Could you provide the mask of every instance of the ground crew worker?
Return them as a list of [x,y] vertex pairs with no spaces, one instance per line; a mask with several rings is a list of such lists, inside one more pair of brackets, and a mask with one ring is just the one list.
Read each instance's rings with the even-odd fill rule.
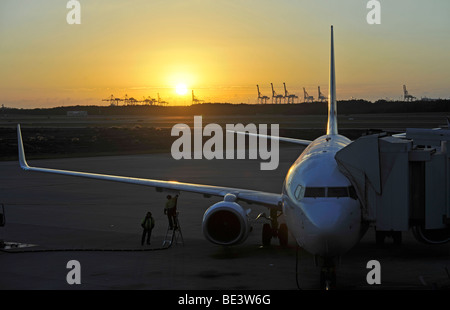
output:
[[141,224],[141,226],[143,229],[143,231],[141,241],[141,245],[144,245],[145,238],[147,235],[147,245],[150,245],[150,240],[153,227],[154,229],[155,221],[153,217],[151,212],[147,212],[147,213],[144,219]]
[[176,211],[178,195],[177,194],[174,198],[170,195],[169,195],[165,198],[167,198],[167,202],[166,202],[164,210],[164,214],[167,214],[169,223],[169,229],[171,230],[175,228],[175,229],[179,228],[176,225],[176,217],[177,209]]

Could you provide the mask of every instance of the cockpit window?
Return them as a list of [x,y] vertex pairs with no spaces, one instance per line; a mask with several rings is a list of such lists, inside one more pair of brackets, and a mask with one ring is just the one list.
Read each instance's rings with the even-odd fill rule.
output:
[[326,197],[326,192],[325,187],[306,187],[305,189],[305,193],[304,197],[315,197],[313,198],[322,197]]
[[302,185],[298,185],[294,193],[294,195],[297,200],[301,200],[304,196],[305,189]]
[[348,188],[346,187],[328,187],[328,190],[327,197],[349,197]]
[[[299,185],[296,190],[295,195],[298,200],[302,199],[304,197],[310,197],[314,198],[323,197],[336,198],[345,197],[349,197],[356,200],[357,198],[356,192],[353,186],[345,187],[303,187]],[[300,186],[304,192],[304,195],[297,195],[297,192],[299,189]]]

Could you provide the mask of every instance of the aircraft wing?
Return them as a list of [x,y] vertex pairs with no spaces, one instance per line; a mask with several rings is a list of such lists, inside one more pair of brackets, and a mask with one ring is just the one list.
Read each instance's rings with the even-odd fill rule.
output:
[[174,191],[178,192],[182,191],[194,193],[202,194],[206,197],[215,196],[223,197],[228,194],[234,194],[238,200],[242,200],[249,203],[254,203],[273,208],[280,208],[281,204],[281,194],[271,193],[252,190],[244,189],[187,183],[139,178],[90,173],[35,167],[30,167],[26,161],[21,132],[19,124],[17,128],[20,167],[27,171],[31,171],[64,175],[124,183],[153,187],[158,191]]
[[274,139],[279,141],[297,144],[307,146],[313,141],[300,139],[284,137],[274,136],[245,132],[236,131],[232,130],[227,130],[227,132],[232,132],[238,134],[252,136],[264,138],[269,139]]

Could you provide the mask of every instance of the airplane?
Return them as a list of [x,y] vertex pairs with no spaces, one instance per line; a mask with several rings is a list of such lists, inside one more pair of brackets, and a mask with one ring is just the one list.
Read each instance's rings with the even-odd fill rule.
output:
[[[335,75],[333,26],[331,26],[331,38],[327,132],[313,141],[281,137],[267,136],[265,137],[307,146],[288,171],[280,193],[271,193],[253,190],[168,181],[109,175],[33,167],[29,166],[26,160],[19,123],[17,127],[20,168],[29,171],[49,173],[118,182],[154,187],[158,191],[188,192],[202,194],[206,197],[215,196],[223,197],[223,201],[215,203],[206,210],[203,217],[202,230],[206,239],[212,243],[224,246],[235,245],[245,241],[251,230],[249,222],[249,210],[245,210],[238,202],[241,201],[261,205],[271,210],[269,219],[276,234],[269,230],[263,228],[263,240],[269,240],[277,235],[282,245],[287,244],[289,230],[299,246],[315,256],[316,265],[321,265],[320,280],[321,287],[325,289],[335,288],[336,282],[336,264],[341,256],[357,244],[368,228],[362,221],[361,207],[351,183],[338,169],[337,163],[334,157],[337,151],[351,143],[350,139],[338,134]],[[277,228],[276,216],[284,213],[286,223]]]

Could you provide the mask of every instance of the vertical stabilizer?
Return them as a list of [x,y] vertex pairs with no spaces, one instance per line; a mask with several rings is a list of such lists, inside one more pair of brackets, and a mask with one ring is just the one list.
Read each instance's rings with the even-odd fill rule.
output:
[[331,26],[331,47],[330,60],[329,83],[328,106],[328,112],[327,135],[334,135],[338,134],[337,123],[337,119],[336,88],[335,73],[334,50],[333,26]]

